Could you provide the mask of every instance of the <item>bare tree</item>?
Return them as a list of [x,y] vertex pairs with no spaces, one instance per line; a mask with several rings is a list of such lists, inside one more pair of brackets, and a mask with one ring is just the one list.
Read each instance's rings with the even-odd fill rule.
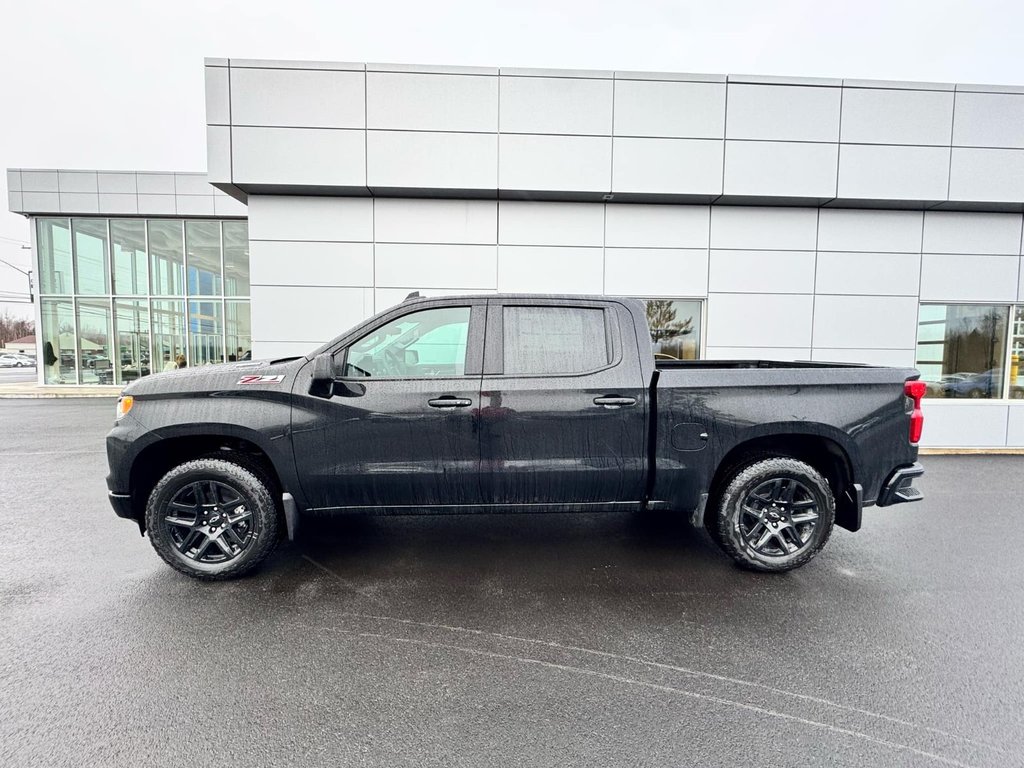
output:
[[0,316],[0,344],[34,334],[34,321],[13,317],[6,308]]

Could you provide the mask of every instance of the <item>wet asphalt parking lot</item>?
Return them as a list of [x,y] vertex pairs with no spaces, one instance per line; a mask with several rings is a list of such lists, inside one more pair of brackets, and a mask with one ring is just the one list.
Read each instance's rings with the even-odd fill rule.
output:
[[1024,766],[1024,576],[1021,483],[1024,457],[926,457],[925,502],[886,510],[866,509],[864,529],[855,535],[837,529],[825,551],[807,567],[779,577],[739,571],[700,533],[667,516],[577,515],[352,517],[306,525],[300,542],[283,544],[257,572],[236,582],[195,583],[164,565],[131,523],[115,518],[106,501],[103,436],[114,420],[111,399],[0,400],[0,765],[204,766],[209,765],[310,766],[737,766]]

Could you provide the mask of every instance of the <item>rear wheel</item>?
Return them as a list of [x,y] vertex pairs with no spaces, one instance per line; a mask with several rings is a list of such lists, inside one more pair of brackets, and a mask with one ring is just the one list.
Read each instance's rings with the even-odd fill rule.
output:
[[278,514],[273,498],[265,480],[250,469],[228,459],[200,458],[180,465],[169,471],[156,485],[150,495],[146,512],[146,528],[154,549],[173,568],[192,577],[209,580],[225,579],[237,576],[253,568],[271,552],[278,539]]
[[722,494],[713,525],[716,531],[715,541],[742,566],[756,570],[779,572],[794,569],[811,560],[826,543],[831,533],[835,515],[835,504],[832,491],[824,477],[812,467],[798,460],[778,457],[757,461],[748,465],[734,476]]

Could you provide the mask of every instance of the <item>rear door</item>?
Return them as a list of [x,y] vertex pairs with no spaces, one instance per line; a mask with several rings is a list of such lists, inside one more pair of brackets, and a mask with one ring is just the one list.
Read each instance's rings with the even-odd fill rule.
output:
[[558,504],[629,504],[641,500],[644,491],[647,394],[640,367],[632,320],[626,308],[615,302],[497,298],[489,301],[479,423],[481,439],[481,479],[486,502],[499,505]]

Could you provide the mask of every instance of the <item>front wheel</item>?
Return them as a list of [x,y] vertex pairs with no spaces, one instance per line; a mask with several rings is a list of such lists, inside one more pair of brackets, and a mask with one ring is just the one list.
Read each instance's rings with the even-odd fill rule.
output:
[[717,530],[716,542],[741,565],[754,570],[778,572],[794,569],[811,560],[827,542],[834,524],[835,504],[832,491],[824,477],[812,467],[798,460],[779,457],[758,461],[747,466],[735,475],[721,496],[715,523]]
[[278,514],[273,498],[266,482],[249,468],[225,459],[202,458],[179,465],[168,472],[156,485],[150,495],[146,511],[146,529],[155,550],[171,567],[194,578],[213,580],[232,578],[252,569],[272,551],[278,539]]

